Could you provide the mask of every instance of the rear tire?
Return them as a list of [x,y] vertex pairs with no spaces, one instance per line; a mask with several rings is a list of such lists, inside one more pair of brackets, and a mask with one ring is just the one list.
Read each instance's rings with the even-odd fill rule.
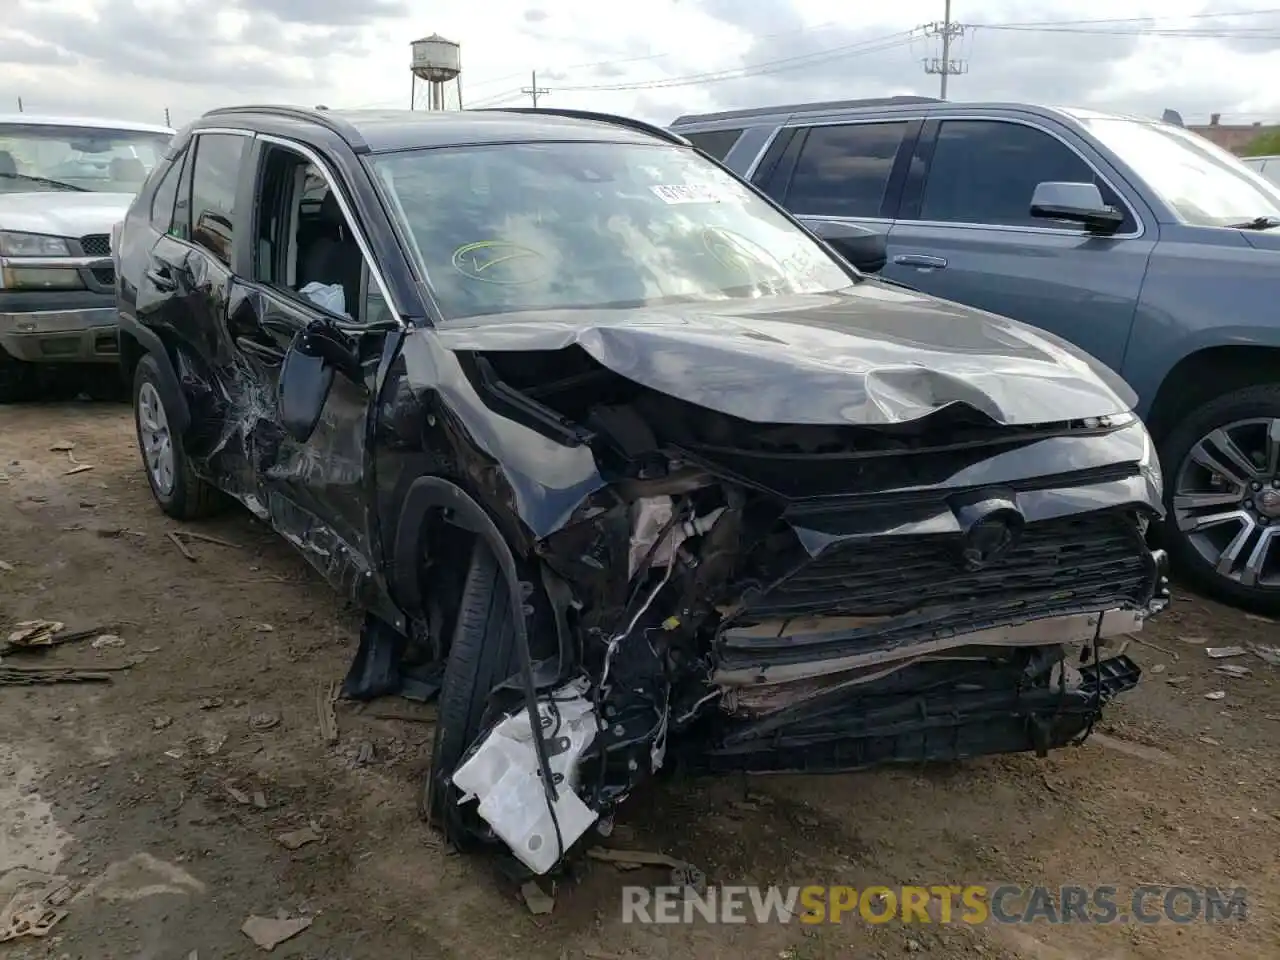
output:
[[508,584],[488,543],[478,538],[473,547],[445,668],[439,700],[432,759],[420,799],[420,813],[434,825],[452,834],[461,823],[457,804],[458,792],[449,780],[487,721],[490,690],[520,669]]
[[143,467],[154,497],[164,513],[178,520],[191,520],[213,515],[224,505],[225,499],[219,490],[196,475],[187,456],[180,433],[171,429],[172,417],[164,405],[160,368],[153,356],[147,354],[139,359],[134,375],[133,394],[136,433]]
[[[1269,614],[1280,612],[1280,383],[1239,388],[1197,406],[1170,430],[1159,447],[1165,476],[1166,517],[1161,537],[1178,569],[1204,592],[1227,603]],[[1203,465],[1210,459],[1223,469],[1214,471]]]

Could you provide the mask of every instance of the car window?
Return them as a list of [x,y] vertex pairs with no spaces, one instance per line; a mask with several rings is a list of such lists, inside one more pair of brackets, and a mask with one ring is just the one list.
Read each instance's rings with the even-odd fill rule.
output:
[[369,161],[412,245],[446,319],[541,309],[618,308],[830,292],[850,286],[855,278],[812,237],[734,177],[693,150],[676,145],[614,142],[550,142],[424,149],[376,156]]
[[27,124],[19,122],[0,124],[0,193],[71,192],[89,192],[135,194],[141,189],[147,176],[163,156],[172,136],[171,132],[133,131],[104,127],[52,124]]
[[245,137],[233,134],[201,134],[196,142],[191,199],[191,240],[208,250],[225,264],[230,265],[235,218],[235,201],[242,156],[247,141]]
[[931,221],[1038,227],[1054,226],[1030,215],[1030,205],[1036,186],[1043,181],[1099,183],[1091,166],[1056,137],[1040,129],[1020,123],[984,120],[954,120],[941,123],[921,202],[920,220]]
[[719,160],[723,160],[742,135],[743,128],[725,129],[683,134],[693,145]]
[[173,227],[174,211],[185,153],[169,163],[153,193],[150,214],[150,220],[153,227],[161,233],[170,233]]
[[907,128],[907,122],[888,122],[814,127],[808,131],[786,197],[786,205],[793,213],[829,216],[879,217],[893,165]]

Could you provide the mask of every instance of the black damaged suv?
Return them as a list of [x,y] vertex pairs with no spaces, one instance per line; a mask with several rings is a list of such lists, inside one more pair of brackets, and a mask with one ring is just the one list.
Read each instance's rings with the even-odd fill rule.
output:
[[[123,362],[133,385],[141,459],[158,503],[171,516],[189,520],[233,499],[273,526],[368,616],[346,692],[364,698],[407,686],[439,697],[439,722],[423,807],[453,838],[501,841],[535,874],[548,871],[641,780],[665,765],[717,770],[825,771],[1057,747],[1085,736],[1108,698],[1137,682],[1136,666],[1104,649],[1167,602],[1163,555],[1147,548],[1143,533],[1162,508],[1160,467],[1127,388],[1106,368],[1050,334],[879,280],[848,264],[776,205],[676,135],[632,120],[572,111],[350,112],[242,106],[212,112],[179,134],[132,207],[115,243]],[[881,240],[852,226],[841,248],[871,273],[884,262]]]

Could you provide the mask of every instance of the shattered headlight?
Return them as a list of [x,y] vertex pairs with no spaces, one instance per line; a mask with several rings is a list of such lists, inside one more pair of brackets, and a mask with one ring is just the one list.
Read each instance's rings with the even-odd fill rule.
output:
[[1143,445],[1143,452],[1139,464],[1141,472],[1155,490],[1158,498],[1163,499],[1164,489],[1164,481],[1162,469],[1156,447],[1145,425],[1138,423],[1135,428],[1141,430]]

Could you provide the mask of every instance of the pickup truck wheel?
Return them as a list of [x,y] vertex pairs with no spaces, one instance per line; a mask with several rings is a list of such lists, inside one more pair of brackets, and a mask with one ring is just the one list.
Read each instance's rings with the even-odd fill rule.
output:
[[460,825],[457,790],[449,780],[487,721],[497,717],[487,716],[490,690],[519,670],[509,588],[490,547],[480,539],[473,546],[442,682],[431,763],[420,799],[420,811],[428,821],[461,839],[465,832],[454,829]]
[[0,403],[12,403],[32,399],[34,394],[35,378],[30,364],[12,357],[0,346]]
[[154,497],[163,511],[178,520],[195,519],[213,514],[224,502],[220,491],[196,476],[186,455],[181,436],[170,428],[170,419],[163,400],[159,368],[153,357],[148,354],[142,357],[136,367],[133,389],[136,433],[145,472]]
[[1280,612],[1280,383],[1238,389],[1197,407],[1170,431],[1162,445],[1161,460],[1166,472],[1166,504],[1165,539],[1181,571],[1211,595],[1239,606],[1268,613]]

